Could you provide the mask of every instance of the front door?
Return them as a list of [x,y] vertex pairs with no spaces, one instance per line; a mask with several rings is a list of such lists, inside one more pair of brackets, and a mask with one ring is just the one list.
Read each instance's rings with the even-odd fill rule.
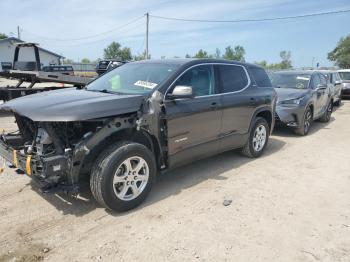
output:
[[318,87],[321,83],[321,80],[318,74],[314,74],[312,77],[311,83],[313,91],[314,109],[314,118],[318,118],[322,113],[323,105],[324,104],[325,90],[323,89],[318,89]]
[[166,98],[165,103],[165,115],[167,126],[168,152],[170,167],[181,165],[192,161],[196,159],[212,155],[218,151],[218,136],[220,131],[222,114],[220,99],[216,94],[214,74],[212,65],[198,65],[188,70],[174,83],[169,92],[170,94],[174,87],[179,85],[184,86],[191,86],[194,94],[194,98],[170,100]]

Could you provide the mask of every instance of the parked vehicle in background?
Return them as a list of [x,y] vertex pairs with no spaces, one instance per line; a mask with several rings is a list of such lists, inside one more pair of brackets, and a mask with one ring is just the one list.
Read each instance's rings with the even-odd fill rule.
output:
[[74,74],[74,70],[72,66],[60,65],[49,65],[51,66],[46,66],[42,67],[42,71],[47,72],[52,72],[59,73],[67,75],[69,75],[73,76]]
[[111,70],[127,63],[127,61],[125,61],[114,59],[106,59],[108,60],[103,60],[98,63],[96,67],[96,71],[98,75],[101,75]]
[[340,76],[342,83],[342,97],[345,98],[349,98],[350,96],[350,69],[341,69],[343,70],[338,70],[338,72]]
[[131,209],[140,204],[146,197],[158,172],[168,170],[218,153],[240,147],[247,157],[258,157],[264,152],[274,125],[276,94],[264,69],[254,65],[232,61],[208,59],[177,59],[175,60],[149,60],[130,63],[106,73],[92,82],[84,89],[66,89],[15,99],[0,106],[2,110],[14,112],[20,132],[0,135],[0,155],[41,183],[44,191],[59,190],[78,192],[79,181],[85,176],[90,176],[90,186],[94,197],[104,207],[119,211]]
[[341,102],[342,94],[341,96],[342,90],[342,84],[341,79],[338,72],[337,71],[329,70],[321,70],[318,72],[320,72],[326,76],[328,83],[330,86],[331,91],[333,98],[333,104],[336,106],[340,106]]
[[312,71],[279,71],[270,74],[272,85],[275,89],[278,97],[277,100],[276,115],[275,115],[277,122],[282,123],[294,129],[295,133],[299,135],[307,135],[310,129],[313,120],[319,119],[323,122],[328,122],[331,116],[333,105],[333,100],[330,88],[327,84],[327,80],[323,73]]
[[0,65],[0,71],[8,71],[12,69],[12,63],[10,62],[1,62]]

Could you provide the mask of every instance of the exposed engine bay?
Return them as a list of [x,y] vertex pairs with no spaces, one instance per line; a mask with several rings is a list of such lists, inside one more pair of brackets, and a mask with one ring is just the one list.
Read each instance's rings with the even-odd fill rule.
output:
[[13,150],[13,161],[16,167],[24,169],[27,175],[37,178],[41,185],[44,190],[58,185],[70,184],[67,178],[72,170],[72,159],[74,152],[77,148],[77,144],[97,131],[101,129],[103,125],[107,120],[72,122],[36,122],[15,113],[15,117],[19,130],[8,134],[1,135],[0,142]]
[[103,125],[103,121],[64,122],[35,122],[25,117],[14,115],[19,128],[19,133],[11,134],[4,136],[8,143],[18,150],[23,150],[23,153],[28,154],[34,154],[39,156],[60,154],[64,153],[65,149],[73,148],[81,139],[96,131],[98,127]]

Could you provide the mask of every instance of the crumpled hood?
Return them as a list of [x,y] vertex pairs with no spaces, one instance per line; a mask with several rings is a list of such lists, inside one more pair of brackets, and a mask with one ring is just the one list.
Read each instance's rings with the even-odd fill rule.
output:
[[309,89],[283,88],[275,88],[275,90],[277,94],[277,102],[288,100],[295,99],[302,97],[311,91]]
[[34,121],[52,122],[57,121],[81,121],[107,117],[128,113],[135,112],[139,110],[144,99],[144,96],[140,95],[121,95],[98,92],[88,91],[83,89],[81,90],[74,88],[68,88],[59,90],[43,92],[38,94],[30,95],[15,99],[0,105],[0,111],[11,111]]

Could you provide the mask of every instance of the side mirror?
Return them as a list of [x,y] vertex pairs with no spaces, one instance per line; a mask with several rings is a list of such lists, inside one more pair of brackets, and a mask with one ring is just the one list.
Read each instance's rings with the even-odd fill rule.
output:
[[342,82],[338,80],[339,81],[335,81],[335,85],[341,85],[342,83]]
[[316,88],[317,92],[319,90],[324,90],[328,87],[326,85],[322,84],[318,84]]
[[192,87],[188,86],[179,86],[181,85],[177,86],[173,89],[172,93],[167,95],[168,98],[171,99],[178,99],[189,98],[193,98],[193,92]]

